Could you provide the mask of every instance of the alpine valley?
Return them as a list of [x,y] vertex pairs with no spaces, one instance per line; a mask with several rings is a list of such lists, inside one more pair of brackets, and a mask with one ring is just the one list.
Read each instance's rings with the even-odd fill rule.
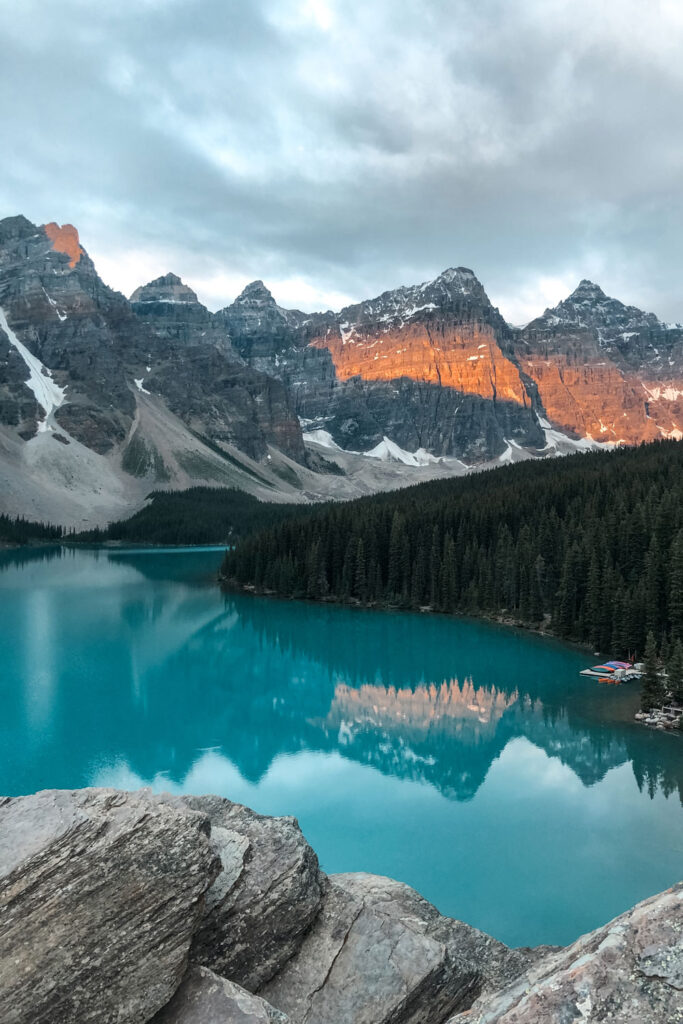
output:
[[0,512],[81,529],[104,525],[141,507],[151,490],[180,489],[198,484],[239,488],[265,500],[297,503],[355,496],[519,460],[683,436],[683,329],[610,297],[585,279],[568,298],[522,329],[507,325],[471,269],[449,268],[431,282],[397,289],[339,311],[310,314],[281,308],[261,281],[252,282],[232,304],[212,314],[177,276],[171,273],[137,289],[129,300],[103,283],[72,225],[35,225],[21,215],[0,222]]

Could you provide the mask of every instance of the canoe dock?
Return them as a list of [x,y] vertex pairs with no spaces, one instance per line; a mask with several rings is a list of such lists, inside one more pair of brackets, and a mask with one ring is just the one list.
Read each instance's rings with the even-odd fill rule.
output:
[[617,685],[642,678],[643,665],[639,663],[633,664],[629,662],[612,660],[583,670],[579,673],[586,677],[597,678],[599,682],[608,684]]

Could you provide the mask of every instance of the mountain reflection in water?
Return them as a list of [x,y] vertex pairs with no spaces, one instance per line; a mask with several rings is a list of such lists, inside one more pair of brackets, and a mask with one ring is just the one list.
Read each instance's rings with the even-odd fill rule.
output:
[[266,813],[296,814],[327,870],[373,870],[410,882],[446,912],[471,921],[510,942],[565,942],[677,879],[683,859],[683,741],[643,729],[632,721],[637,689],[598,686],[578,676],[586,655],[554,641],[487,624],[444,617],[370,612],[220,593],[214,582],[220,551],[92,551],[53,548],[0,554],[0,745],[0,791],[10,795],[51,787],[107,785],[221,793]]

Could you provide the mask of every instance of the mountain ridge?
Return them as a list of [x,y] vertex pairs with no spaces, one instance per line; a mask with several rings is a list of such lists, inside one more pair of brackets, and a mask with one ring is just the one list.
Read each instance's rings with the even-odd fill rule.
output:
[[[233,302],[212,314],[180,276],[169,272],[135,289],[129,300],[103,283],[73,225],[35,225],[21,215],[0,220],[0,302],[5,328],[0,327],[0,482],[9,496],[2,511],[54,520],[65,495],[80,493],[61,519],[84,527],[104,525],[118,512],[132,512],[154,487],[173,488],[202,484],[242,487],[255,495],[296,502],[345,497],[516,460],[683,435],[683,329],[606,295],[600,287],[584,278],[571,295],[520,329],[508,325],[472,269],[450,266],[430,281],[402,286],[336,311],[310,313],[282,308],[262,280],[250,282]],[[46,377],[64,398],[46,410],[40,403]]]

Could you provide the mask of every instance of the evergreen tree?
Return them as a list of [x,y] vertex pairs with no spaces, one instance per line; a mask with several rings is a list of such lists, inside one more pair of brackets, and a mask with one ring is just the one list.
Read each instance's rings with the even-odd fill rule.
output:
[[363,539],[359,538],[357,543],[355,573],[355,593],[360,601],[365,602],[368,596],[365,550]]
[[669,610],[671,626],[674,637],[683,639],[683,530],[679,530],[675,538],[671,550],[669,573]]
[[654,633],[650,631],[647,637],[644,656],[644,673],[641,691],[641,710],[647,712],[662,705],[665,698],[665,689],[660,675],[657,654],[657,647]]
[[683,642],[679,638],[675,643],[667,665],[668,673],[668,686],[674,701],[679,704],[683,705]]

